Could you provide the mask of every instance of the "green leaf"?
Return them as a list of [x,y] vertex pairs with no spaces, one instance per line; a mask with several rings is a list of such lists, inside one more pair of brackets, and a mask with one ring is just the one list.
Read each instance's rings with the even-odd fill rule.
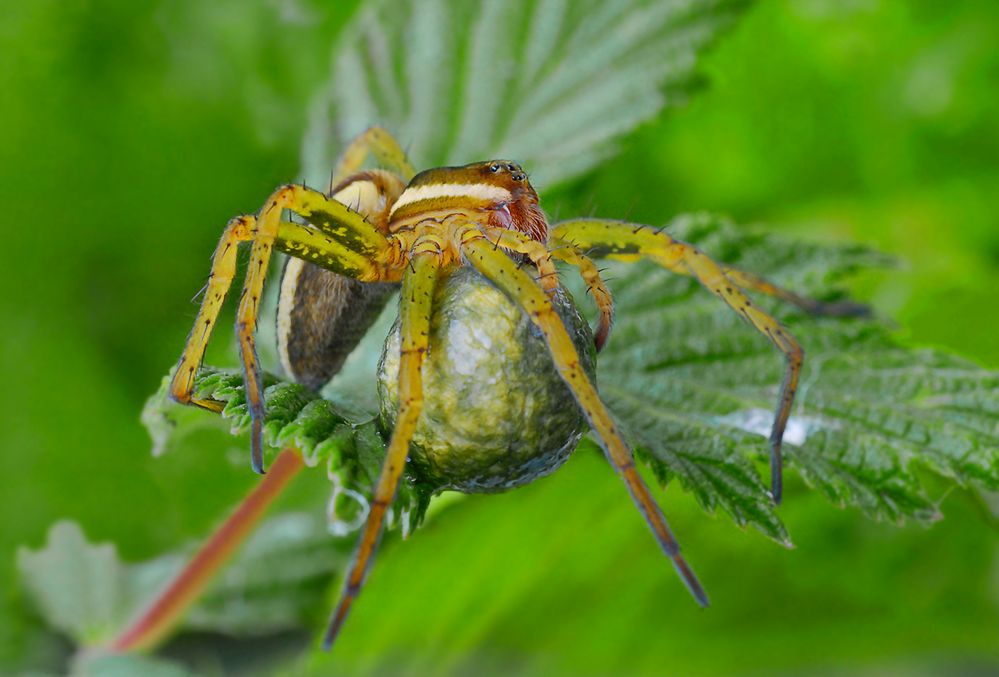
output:
[[[786,436],[785,455],[788,465],[838,506],[858,506],[869,518],[901,524],[907,520],[930,522],[941,516],[920,475],[920,467],[965,486],[999,489],[999,376],[939,351],[909,349],[899,342],[886,322],[878,320],[814,318],[771,299],[759,299],[791,328],[807,351],[806,370]],[[664,484],[675,477],[709,512],[721,508],[740,525],[751,525],[781,544],[791,544],[755,462],[768,454],[767,440],[784,362],[766,340],[693,281],[650,265],[611,264],[618,319],[611,342],[600,359],[600,391],[635,441],[637,454]],[[268,378],[265,436],[273,446],[298,445],[313,465],[325,458],[334,483],[333,530],[343,534],[360,524],[384,454],[384,442],[369,413],[363,423],[349,424],[342,410],[297,386]],[[724,219],[701,215],[677,218],[667,228],[675,236],[695,243],[725,263],[763,274],[787,288],[827,301],[840,297],[834,285],[855,270],[888,265],[888,259],[862,247],[809,244],[745,233]],[[199,395],[227,401],[223,414],[238,432],[249,424],[239,374],[207,370],[198,379]],[[424,514],[428,498],[410,477],[396,502],[406,533]]]
[[158,658],[136,654],[96,654],[83,657],[72,666],[71,677],[132,677],[136,675],[142,675],[146,677],[195,677],[196,673],[189,670],[179,663]]
[[49,531],[47,544],[40,552],[21,547],[17,556],[18,570],[27,590],[50,625],[70,636],[80,645],[92,645],[108,639],[124,622],[130,607],[129,592],[125,583],[125,573],[113,544],[90,545],[79,526],[71,522],[57,522]]
[[[836,505],[859,507],[868,517],[900,524],[907,520],[930,522],[941,516],[921,476],[927,470],[963,485],[989,489],[999,488],[999,375],[938,350],[906,348],[893,334],[882,320],[811,318],[794,308],[760,298],[796,334],[806,351],[806,370],[785,439],[786,462]],[[790,542],[751,459],[764,457],[784,361],[764,338],[694,282],[650,265],[611,265],[618,320],[609,346],[600,357],[601,391],[640,447],[639,453],[664,483],[676,476],[708,511],[720,506],[741,525],[750,524],[780,543]],[[722,219],[704,215],[677,218],[666,230],[731,265],[763,274],[785,287],[822,299],[836,298],[835,281],[858,269],[885,264],[886,259],[862,248],[808,244],[748,234]]]
[[[351,542],[332,538],[319,514],[286,513],[265,521],[249,538],[233,559],[183,619],[183,627],[192,630],[222,632],[231,635],[254,636],[310,626],[319,600],[323,600],[332,578],[348,561]],[[128,564],[121,561],[114,545],[89,543],[77,523],[61,521],[51,528],[46,545],[36,552],[23,547],[18,554],[18,569],[26,589],[48,624],[70,636],[81,646],[96,647],[108,642],[179,572],[188,559],[188,553],[171,553],[143,563]]]
[[534,186],[546,187],[584,172],[615,151],[615,141],[667,107],[684,101],[696,84],[697,55],[730,25],[747,3],[743,0],[572,0],[494,0],[480,3],[457,0],[425,0],[401,3],[382,0],[365,4],[334,51],[332,79],[315,101],[303,147],[304,175],[317,186],[329,180],[330,166],[345,142],[370,125],[382,124],[397,134],[418,168],[457,164],[499,156],[515,158],[531,169]]

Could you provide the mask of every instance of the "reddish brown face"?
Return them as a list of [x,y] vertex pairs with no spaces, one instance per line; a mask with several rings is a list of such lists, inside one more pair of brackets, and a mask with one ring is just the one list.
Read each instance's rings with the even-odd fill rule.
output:
[[410,218],[429,211],[463,210],[485,213],[485,225],[521,231],[542,242],[547,241],[547,221],[538,204],[538,195],[530,184],[526,174],[518,164],[504,160],[494,160],[457,167],[444,167],[427,170],[415,175],[393,207],[392,220]]

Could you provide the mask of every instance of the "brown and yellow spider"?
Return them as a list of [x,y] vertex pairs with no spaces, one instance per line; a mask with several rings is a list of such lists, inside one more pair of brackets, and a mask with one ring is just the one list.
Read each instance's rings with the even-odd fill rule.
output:
[[[211,272],[201,307],[169,389],[174,400],[220,411],[220,402],[195,399],[192,387],[211,332],[235,274],[238,244],[251,241],[250,259],[236,320],[248,404],[252,419],[252,467],[264,473],[262,449],[263,393],[254,336],[265,279],[274,248],[290,256],[282,277],[278,316],[279,354],[290,378],[318,389],[335,374],[400,281],[401,352],[398,377],[398,412],[381,472],[341,598],[326,632],[324,646],[330,647],[363,583],[403,470],[422,407],[422,365],[428,351],[434,286],[460,266],[471,266],[519,306],[544,337],[555,366],[665,553],[697,601],[707,606],[706,593],[685,560],[661,510],[635,467],[632,453],[580,361],[579,353],[550,299],[559,286],[554,258],[577,267],[597,304],[600,316],[594,336],[597,351],[607,342],[613,318],[612,297],[590,256],[597,255],[630,262],[646,258],[678,274],[691,275],[762,333],[787,359],[770,440],[773,501],[781,501],[781,442],[802,368],[803,352],[795,338],[779,322],[751,302],[744,289],[782,298],[816,314],[855,314],[859,307],[852,304],[824,304],[783,290],[754,275],[720,265],[694,247],[651,227],[614,220],[574,219],[550,227],[525,172],[515,163],[503,159],[415,172],[397,143],[384,129],[374,127],[349,144],[334,173],[329,194],[298,185],[283,185],[268,198],[258,215],[231,219],[213,256]],[[370,152],[384,169],[360,170]],[[281,219],[285,209],[299,216],[305,223]],[[529,261],[538,272],[524,269]]]

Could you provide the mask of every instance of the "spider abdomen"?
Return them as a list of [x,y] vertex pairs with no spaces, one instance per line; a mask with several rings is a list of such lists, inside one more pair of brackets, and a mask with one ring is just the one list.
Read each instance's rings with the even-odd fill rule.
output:
[[[462,266],[439,284],[434,298],[435,313],[431,324],[430,347],[423,366],[424,408],[410,447],[410,460],[419,478],[439,490],[452,489],[468,493],[500,491],[522,485],[557,469],[569,457],[587,426],[571,394],[556,371],[546,345],[520,309],[471,268]],[[398,405],[399,326],[397,322],[387,338],[379,366],[378,383],[382,422],[388,431],[393,427]],[[569,295],[560,290],[553,301],[574,342],[587,372],[593,377],[595,362],[592,337],[588,324],[581,318]]]

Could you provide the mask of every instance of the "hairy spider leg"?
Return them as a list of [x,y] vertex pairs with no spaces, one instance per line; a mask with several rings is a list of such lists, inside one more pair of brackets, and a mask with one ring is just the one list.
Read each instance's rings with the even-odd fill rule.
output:
[[214,400],[193,398],[193,389],[196,373],[199,368],[211,334],[236,272],[237,257],[239,244],[251,240],[255,230],[255,218],[251,216],[238,216],[229,221],[213,255],[210,274],[199,311],[170,384],[170,396],[176,401],[183,404],[191,404],[216,412],[220,412],[225,404]]
[[379,165],[396,172],[408,183],[416,173],[405,152],[393,136],[383,127],[374,125],[355,137],[342,154],[333,175],[332,185],[336,185],[345,178],[360,170],[369,154],[373,154]]
[[[255,350],[254,335],[260,300],[271,253],[274,247],[298,257],[365,281],[385,280],[387,268],[382,263],[392,250],[388,240],[360,214],[319,192],[299,186],[283,186],[270,197],[258,219],[246,216],[231,220],[224,232],[214,255],[207,291],[170,386],[171,396],[178,402],[191,403],[194,377],[203,357],[211,331],[214,326],[235,272],[237,248],[240,242],[253,240],[249,266],[237,316],[236,326],[240,343],[247,397],[252,419],[252,466],[258,472],[263,472],[262,445],[262,421],[264,412],[259,364]],[[309,220],[312,227],[279,220],[284,208],[288,208]],[[196,400],[194,404],[217,411],[220,404],[207,400]]]
[[[359,282],[292,256],[281,269],[277,316],[277,346],[281,363],[287,376],[313,390],[318,390],[340,371],[346,359],[378,317],[396,287],[395,283],[373,285]],[[383,128],[371,128],[360,134],[350,143],[331,175],[327,193],[361,213],[383,233],[388,233],[389,210],[413,174],[413,168],[397,142]],[[383,169],[361,170],[370,154]]]
[[494,248],[503,248],[509,251],[525,255],[538,270],[538,281],[542,288],[550,295],[554,294],[559,287],[558,272],[552,261],[552,254],[545,245],[524,233],[503,228],[482,228],[481,230],[489,241],[493,243]]
[[[171,382],[170,393],[172,399],[183,404],[191,404],[217,412],[225,405],[215,400],[193,398],[194,379],[235,274],[238,244],[252,240],[256,229],[256,217],[247,215],[233,218],[227,226],[214,255],[208,282],[199,312]],[[307,225],[281,221],[274,245],[277,250],[311,262],[342,275],[358,279],[379,279],[387,274],[374,260],[344,246],[328,235]]]
[[[236,329],[240,347],[247,403],[251,418],[251,458],[254,471],[263,473],[262,421],[265,416],[260,366],[255,347],[255,334],[260,302],[273,248],[279,233],[282,210],[288,209],[305,219],[323,233],[349,249],[371,260],[381,260],[392,250],[385,236],[359,213],[318,191],[298,185],[285,185],[276,190],[266,202],[260,213],[250,255],[250,260],[236,319]],[[365,281],[378,281],[379,266],[372,266],[371,278],[360,278]],[[295,256],[304,257],[300,251]]]
[[755,274],[726,266],[722,267],[727,277],[745,290],[751,290],[789,302],[812,315],[831,317],[868,317],[871,313],[870,307],[864,304],[848,301],[824,302],[799,295],[791,291],[782,288]]
[[773,317],[755,306],[735,281],[726,274],[725,270],[696,247],[675,239],[664,233],[648,227],[620,221],[593,219],[581,219],[559,223],[551,233],[556,241],[571,242],[580,247],[591,248],[610,258],[632,261],[645,257],[674,272],[692,275],[709,291],[720,298],[767,338],[785,356],[786,367],[778,398],[778,403],[769,441],[771,449],[771,494],[775,503],[780,503],[782,491],[782,441],[799,380],[805,353],[796,338]]
[[475,268],[522,308],[526,315],[543,333],[558,372],[569,388],[599,439],[608,459],[625,483],[636,505],[645,517],[661,547],[696,600],[703,606],[709,605],[706,594],[694,573],[680,553],[680,547],[672,533],[662,512],[637,470],[632,453],[624,441],[609,411],[600,399],[594,386],[581,366],[578,354],[563,323],[556,313],[548,296],[505,252],[497,250],[480,231],[470,229],[461,234],[461,245],[464,256]]
[[323,648],[330,649],[362,586],[380,538],[386,513],[394,498],[408,454],[410,443],[423,405],[422,366],[428,347],[433,295],[440,269],[442,255],[440,245],[435,238],[421,238],[414,244],[412,256],[403,276],[400,306],[401,335],[399,377],[399,405],[398,414],[367,518],[349,571],[345,579],[339,603],[332,615],[323,640]]
[[579,249],[571,245],[556,245],[550,250],[553,256],[565,262],[578,268],[581,275],[596,304],[599,313],[597,329],[594,333],[594,342],[597,352],[601,351],[606,344],[612,328],[614,316],[614,310],[613,297],[601,276],[600,271],[594,262]]
[[566,246],[550,249],[540,242],[521,232],[499,228],[483,229],[487,238],[497,246],[525,255],[539,270],[539,281],[544,289],[551,295],[558,287],[558,273],[552,262],[552,258],[557,258],[577,267],[594,298],[598,307],[599,317],[597,329],[594,334],[594,342],[598,352],[602,349],[609,335],[613,319],[613,299],[594,262],[574,247]]

